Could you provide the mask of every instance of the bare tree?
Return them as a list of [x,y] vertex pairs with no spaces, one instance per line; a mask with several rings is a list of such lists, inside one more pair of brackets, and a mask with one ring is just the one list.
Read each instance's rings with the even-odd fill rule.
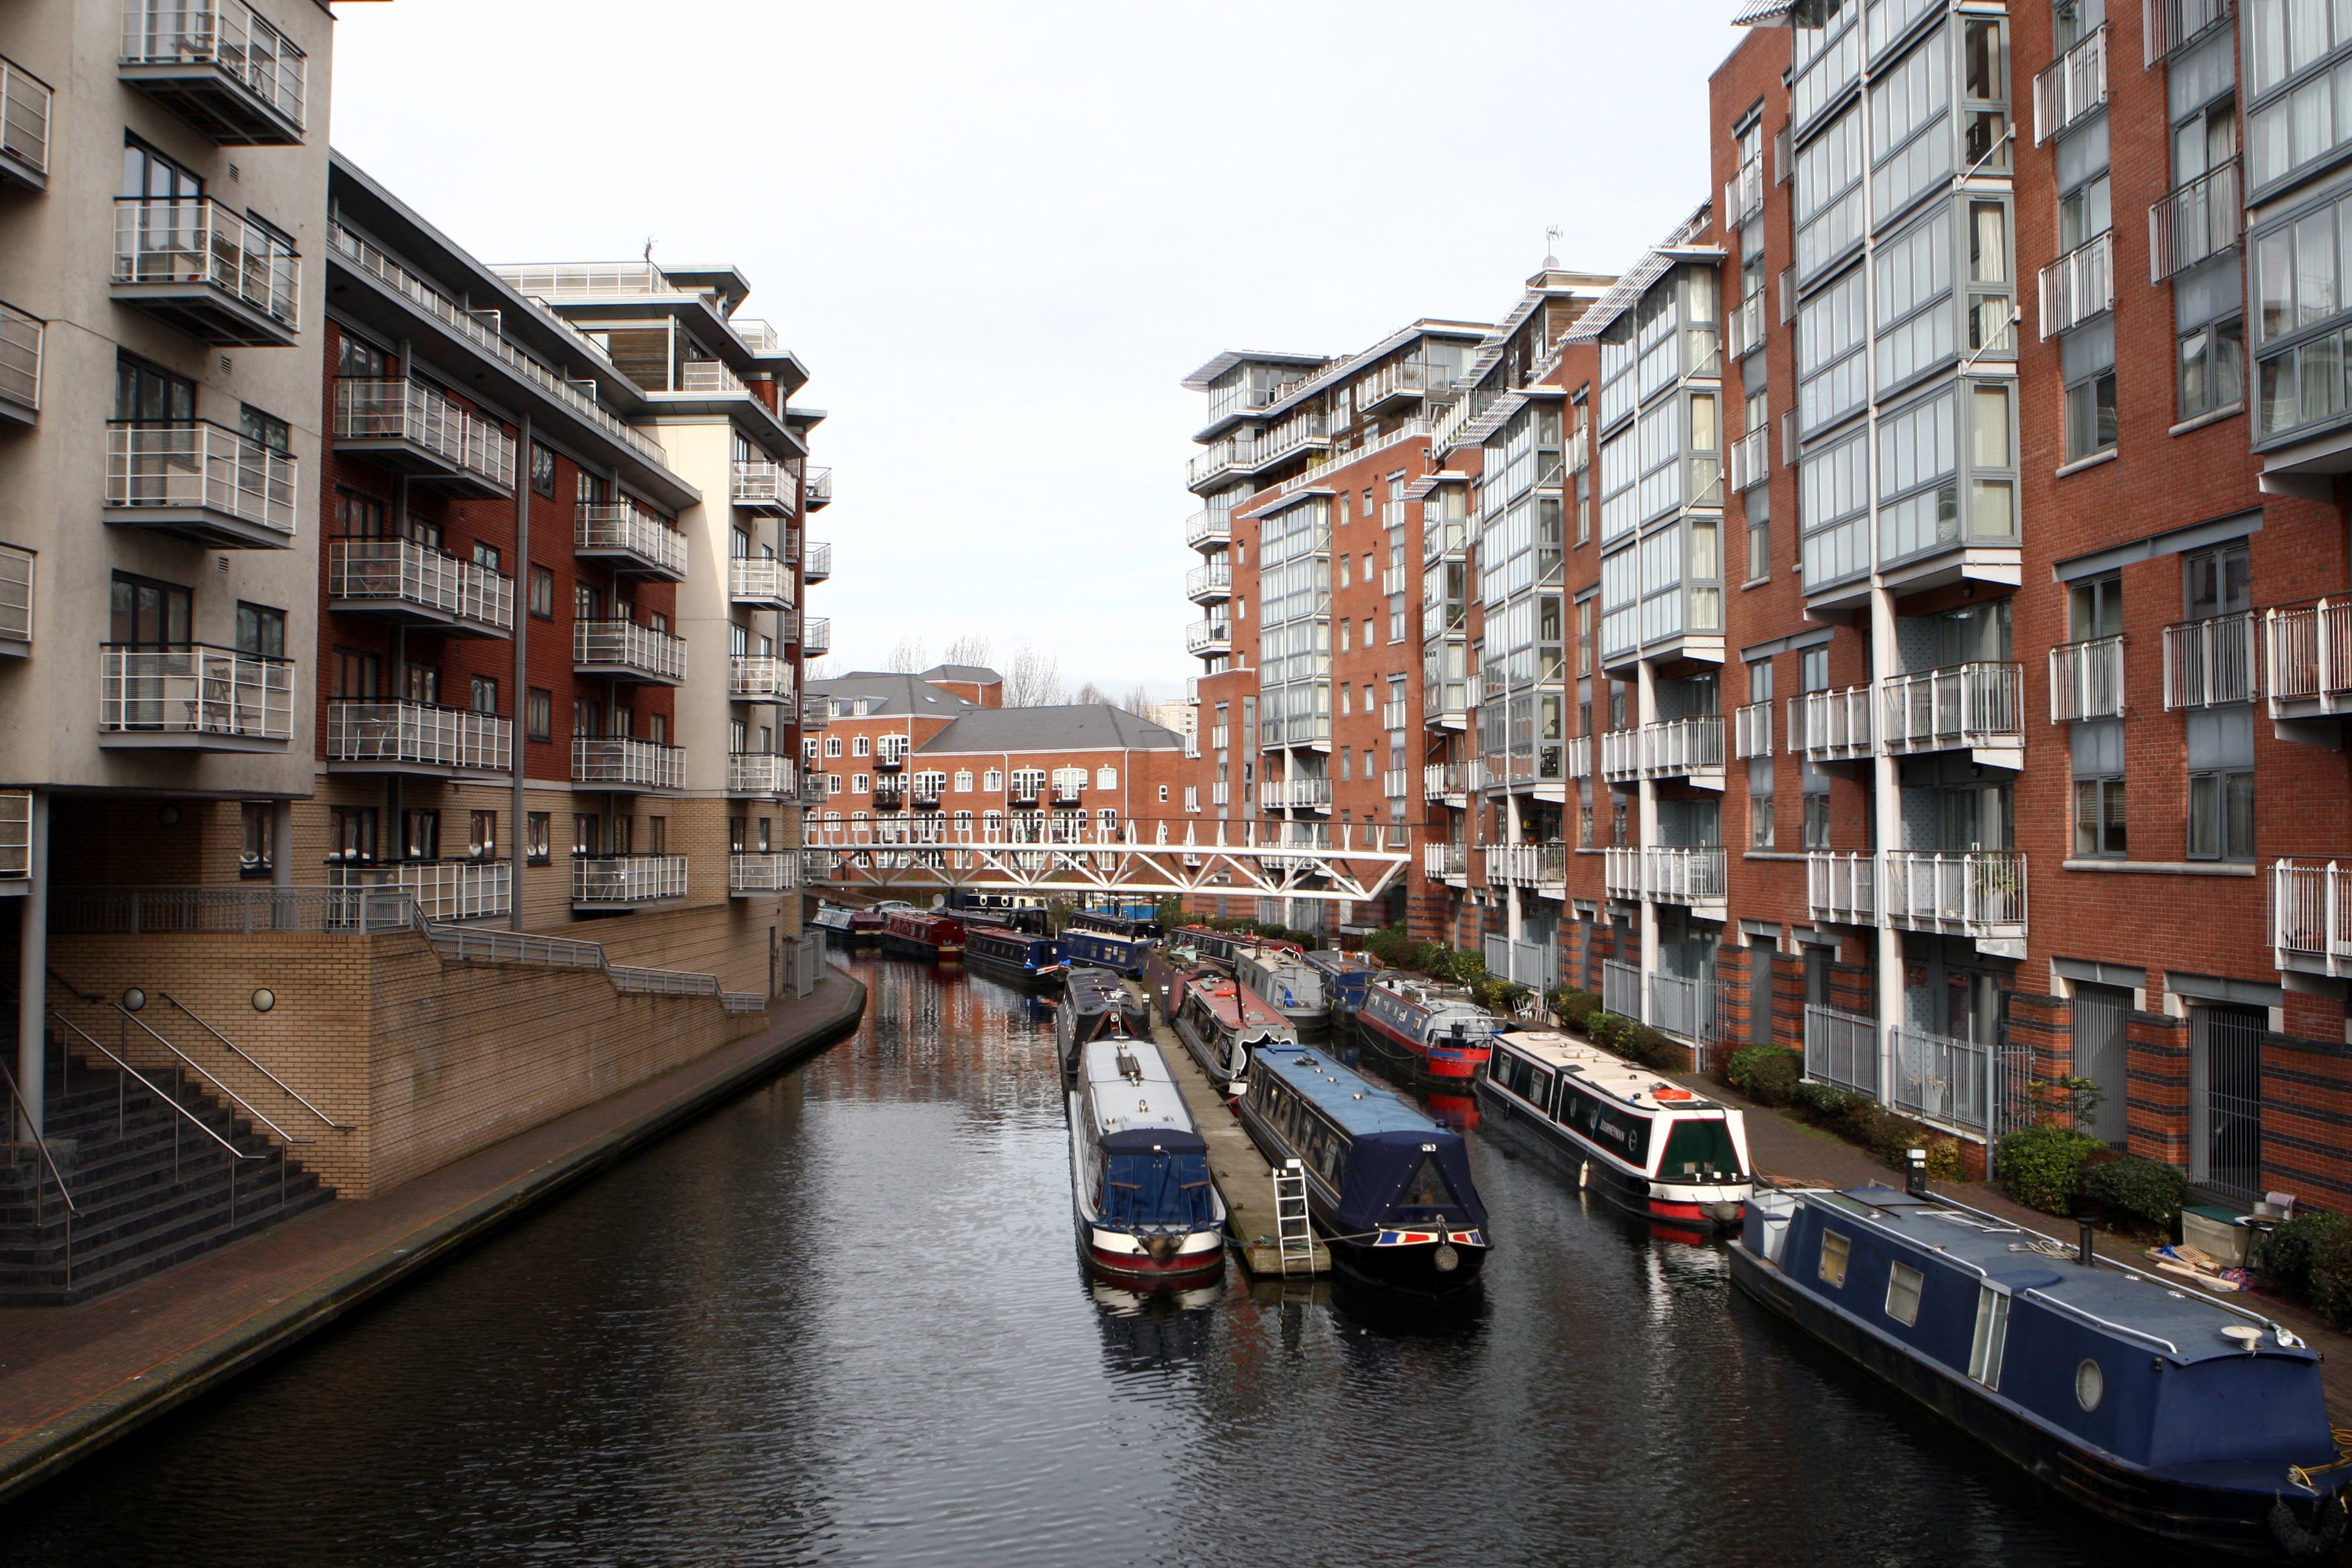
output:
[[1148,686],[1139,684],[1130,689],[1118,706],[1125,711],[1138,716],[1146,716],[1151,703]]
[[1004,705],[1012,708],[1058,705],[1064,701],[1066,689],[1058,670],[1058,659],[1024,640],[1015,653],[1005,682]]
[[894,646],[886,667],[893,673],[917,674],[929,666],[926,641],[919,635],[911,638],[903,638]]
[[803,679],[806,681],[822,681],[835,678],[833,657],[829,654],[803,664]]
[[952,664],[988,665],[992,655],[992,649],[990,638],[981,633],[967,632],[958,637],[947,647],[942,662]]
[[1079,705],[1108,705],[1111,699],[1089,680],[1081,686],[1072,701]]

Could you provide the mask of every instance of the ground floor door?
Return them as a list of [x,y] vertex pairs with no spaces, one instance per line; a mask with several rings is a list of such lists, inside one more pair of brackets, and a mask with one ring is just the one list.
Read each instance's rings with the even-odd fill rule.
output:
[[2201,1004],[2192,1008],[2190,1051],[2190,1180],[2196,1185],[2250,1202],[2262,1197],[2262,1124],[2261,1041],[2269,1021],[2263,1009],[2224,1004]]
[[2075,986],[2073,1002],[2073,1076],[2092,1080],[2100,1092],[2088,1132],[2120,1148],[2126,1139],[2126,1019],[2132,1006],[2132,993],[2123,988],[2083,982]]

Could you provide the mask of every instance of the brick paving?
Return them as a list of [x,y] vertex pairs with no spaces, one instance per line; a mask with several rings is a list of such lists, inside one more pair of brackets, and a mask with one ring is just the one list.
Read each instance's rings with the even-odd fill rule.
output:
[[780,1067],[795,1048],[853,1024],[864,1003],[863,988],[836,971],[811,997],[779,1005],[766,1031],[730,1043],[688,1064],[365,1201],[341,1201],[92,1302],[71,1308],[0,1310],[0,1498],[37,1481],[140,1423],[297,1340],[353,1305],[621,1156],[717,1097]]

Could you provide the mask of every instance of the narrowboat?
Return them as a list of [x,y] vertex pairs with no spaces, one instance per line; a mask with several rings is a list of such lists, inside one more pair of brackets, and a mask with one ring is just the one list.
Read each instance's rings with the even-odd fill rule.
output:
[[915,906],[904,900],[887,900],[866,908],[852,910],[852,931],[854,939],[861,941],[879,941],[882,937],[887,916],[896,910],[913,910]]
[[1501,1026],[1494,1017],[1476,1005],[1466,991],[1390,976],[1369,981],[1356,1022],[1368,1040],[1391,1054],[1406,1058],[1418,1074],[1433,1081],[1466,1084],[1487,1056],[1489,1040]]
[[1153,946],[1150,936],[1124,936],[1072,924],[1065,926],[1058,942],[1065,960],[1108,968],[1128,977],[1141,978]]
[[1003,925],[988,925],[974,921],[966,923],[963,953],[966,964],[976,970],[1034,988],[1047,988],[1058,984],[1065,968],[1055,939]]
[[1375,965],[1361,956],[1334,948],[1307,952],[1303,959],[1322,976],[1330,1004],[1334,1026],[1353,1022],[1363,1004],[1368,986],[1377,971]]
[[963,890],[952,890],[946,895],[948,912],[974,921],[1005,926],[1032,935],[1051,935],[1048,911],[1041,904],[1019,903],[1014,895],[997,894],[980,894]]
[[1255,1143],[1276,1167],[1297,1159],[1304,1174],[1310,1216],[1323,1233],[1335,1264],[1370,1282],[1428,1293],[1451,1293],[1475,1281],[1489,1249],[1486,1214],[1473,1185],[1464,1141],[1392,1092],[1333,1061],[1317,1048],[1287,1045],[1259,1050],[1239,1105],[1240,1118]]
[[1253,1053],[1265,1048],[1297,1044],[1297,1031],[1261,998],[1237,981],[1211,973],[1187,978],[1172,1020],[1178,1036],[1222,1092],[1235,1098],[1244,1092]]
[[847,943],[856,940],[858,934],[856,928],[856,912],[847,906],[822,901],[810,924],[823,932],[828,940]]
[[1574,1180],[1577,1186],[1634,1215],[1688,1230],[1730,1229],[1743,1224],[1745,1202],[1754,1190],[1743,1115],[1594,1047],[1549,1030],[1499,1033],[1473,1086],[1492,1124]]
[[961,922],[945,915],[903,907],[888,911],[884,919],[880,939],[885,951],[922,958],[960,958],[964,949],[966,932]]
[[1296,950],[1268,946],[1247,950],[1234,963],[1234,977],[1283,1015],[1296,1028],[1305,1030],[1320,1030],[1330,1021],[1330,1006],[1321,973],[1305,961],[1304,956]]
[[1272,942],[1267,939],[1198,926],[1186,926],[1171,935],[1171,942],[1192,949],[1203,956],[1232,965],[1254,949],[1264,946],[1277,946],[1297,951],[1296,944]]
[[2263,1559],[2332,1557],[2347,1523],[2343,1490],[2352,1478],[2331,1435],[2317,1356],[2297,1335],[2257,1313],[1944,1199],[1873,1187],[1760,1191],[1747,1202],[1743,1231],[1728,1249],[1733,1279],[1744,1291],[2072,1499],[2109,1520],[2184,1545]]
[[1075,1078],[1082,1048],[1102,1039],[1150,1038],[1149,1009],[1114,973],[1095,967],[1068,967],[1063,975],[1064,994],[1055,1018],[1060,1067],[1066,1083]]
[[1152,904],[1092,904],[1070,915],[1068,925],[1115,935],[1157,939],[1163,931]]
[[1199,1285],[1223,1270],[1225,1211],[1211,1177],[1207,1148],[1157,1047],[1148,1040],[1106,1037],[1083,1046],[1079,1071],[1068,1094],[1074,1220],[1080,1247],[1097,1272],[1130,1289]]

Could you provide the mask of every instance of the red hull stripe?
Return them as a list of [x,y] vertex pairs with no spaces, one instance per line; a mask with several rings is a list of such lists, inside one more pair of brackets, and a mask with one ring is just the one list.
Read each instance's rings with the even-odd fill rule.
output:
[[1104,1270],[1140,1278],[1173,1278],[1210,1272],[1222,1267],[1223,1260],[1223,1248],[1175,1259],[1164,1263],[1155,1263],[1139,1254],[1116,1254],[1090,1247],[1089,1255],[1094,1263]]
[[1706,1218],[1700,1206],[1694,1204],[1669,1202],[1653,1198],[1648,1204],[1648,1211],[1654,1216],[1664,1218],[1701,1220]]

